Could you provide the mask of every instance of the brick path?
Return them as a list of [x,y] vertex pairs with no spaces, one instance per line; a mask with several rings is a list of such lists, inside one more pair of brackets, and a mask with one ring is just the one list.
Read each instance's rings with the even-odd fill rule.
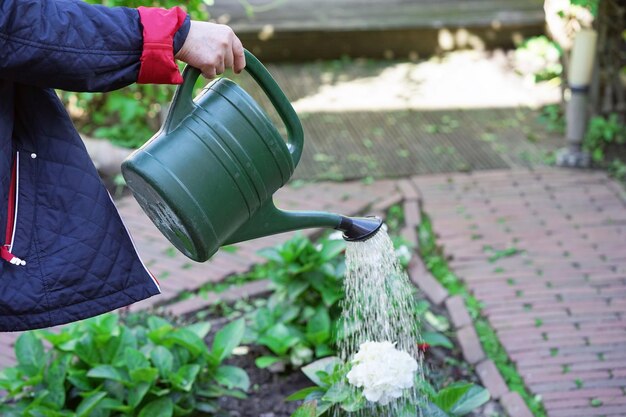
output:
[[[550,169],[532,171],[484,171],[480,173],[421,176],[399,181],[381,181],[369,186],[359,182],[310,184],[300,188],[285,188],[277,194],[277,206],[289,209],[317,209],[352,214],[365,211],[374,212],[404,198],[407,222],[416,223],[419,217],[417,199],[422,202],[448,255],[452,257],[451,265],[484,305],[484,311],[531,391],[542,396],[550,417],[626,416],[626,199],[621,188],[601,173]],[[129,197],[117,203],[144,260],[162,283],[163,295],[138,304],[133,308],[146,308],[170,299],[182,290],[196,288],[205,282],[218,280],[230,273],[245,271],[258,259],[255,250],[286,240],[290,234],[274,236],[237,245],[236,253],[221,252],[205,264],[194,263],[174,251]],[[12,344],[18,334],[0,333],[0,367],[13,363]],[[520,253],[503,257],[500,250],[516,247]],[[487,360],[479,365],[479,372],[490,373]],[[193,304],[175,303],[173,309],[194,307]],[[507,410],[513,410],[518,397],[512,396]],[[406,237],[416,239],[414,231],[406,230]],[[459,328],[463,317],[452,317]],[[453,305],[460,300],[449,298],[445,303]],[[505,404],[510,393],[501,398]]]
[[[281,234],[237,244],[235,252],[221,251],[207,262],[201,264],[190,260],[175,250],[143,213],[138,205],[132,197],[126,197],[117,202],[120,213],[130,231],[142,259],[160,282],[162,294],[134,304],[132,309],[145,309],[165,302],[185,290],[193,290],[210,281],[218,281],[231,274],[249,270],[253,264],[265,260],[256,254],[257,250],[284,242],[294,233]],[[363,212],[378,201],[383,201],[398,195],[395,191],[395,182],[388,180],[366,185],[361,182],[331,183],[319,183],[309,184],[299,188],[286,187],[278,191],[275,200],[277,206],[284,209],[321,210],[347,214],[357,214]],[[0,333],[0,368],[15,363],[13,344],[21,332]],[[314,233],[319,230],[312,229],[301,232],[307,234]]]
[[[479,173],[413,177],[413,182],[419,190],[425,211],[431,216],[435,230],[448,255],[452,257],[451,265],[473,293],[484,305],[484,312],[532,393],[541,395],[549,417],[626,416],[626,199],[618,186],[601,173],[546,169],[536,171],[495,171]],[[520,252],[512,256],[500,257],[506,248],[517,248]]]

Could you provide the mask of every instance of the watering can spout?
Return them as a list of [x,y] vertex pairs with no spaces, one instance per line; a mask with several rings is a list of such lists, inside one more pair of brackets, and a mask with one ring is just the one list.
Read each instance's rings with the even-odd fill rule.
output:
[[276,208],[271,199],[261,207],[254,215],[226,240],[225,245],[232,244],[265,236],[308,228],[332,228],[343,232],[344,239],[348,241],[364,241],[373,236],[380,228],[382,224],[382,219],[375,217],[348,217],[332,213],[313,211],[286,211]]
[[381,218],[373,216],[367,217],[348,217],[342,216],[341,225],[336,229],[343,231],[343,238],[347,241],[365,241],[372,237],[378,232],[381,227],[383,222]]

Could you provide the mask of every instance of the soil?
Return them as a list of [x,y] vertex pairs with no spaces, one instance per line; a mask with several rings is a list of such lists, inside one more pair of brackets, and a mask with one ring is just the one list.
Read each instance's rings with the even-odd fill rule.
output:
[[248,373],[251,383],[251,388],[246,400],[224,397],[220,399],[220,405],[229,417],[290,417],[301,402],[285,402],[285,398],[299,390],[313,385],[303,373],[298,370],[279,373],[274,373],[266,369],[260,369],[255,366],[254,358],[268,353],[257,347],[251,347],[250,352],[244,356],[234,357],[230,360],[229,364],[241,367]]

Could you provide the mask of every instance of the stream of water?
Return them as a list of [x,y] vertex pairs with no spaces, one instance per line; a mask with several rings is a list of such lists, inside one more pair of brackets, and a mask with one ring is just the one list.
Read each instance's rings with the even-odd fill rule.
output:
[[[396,349],[406,352],[417,361],[417,381],[424,381],[423,356],[417,346],[420,341],[418,319],[415,306],[414,288],[398,260],[391,239],[382,227],[373,237],[363,242],[349,242],[346,251],[346,267],[345,286],[346,296],[342,306],[343,337],[339,342],[339,352],[343,361],[350,361],[363,343],[368,341],[379,342],[389,341],[395,344]],[[369,408],[349,415],[357,417],[396,417],[402,415],[401,408],[408,402],[415,405],[418,400],[417,387],[404,390],[404,396],[384,406],[369,402]],[[335,416],[341,415],[336,411]]]

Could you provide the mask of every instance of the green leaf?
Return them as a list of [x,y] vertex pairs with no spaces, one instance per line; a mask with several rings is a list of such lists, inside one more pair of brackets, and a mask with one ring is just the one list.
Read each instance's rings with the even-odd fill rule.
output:
[[331,374],[336,365],[342,364],[342,360],[337,357],[328,357],[326,358],[320,359],[310,364],[305,366],[301,369],[304,374],[313,382],[317,385],[322,387],[326,387],[329,385],[323,383],[319,377],[318,372],[325,372]]
[[128,398],[127,402],[133,409],[137,407],[141,402],[145,396],[152,384],[146,382],[142,382],[133,386],[129,388],[128,393]]
[[317,409],[316,402],[308,402],[303,404],[290,416],[293,417],[316,417],[316,413]]
[[170,378],[173,385],[177,388],[183,391],[188,392],[190,391],[200,370],[200,366],[196,364],[190,364],[182,366],[175,374],[172,374]]
[[432,402],[428,402],[428,403],[425,408],[426,413],[423,415],[430,417],[451,417],[451,415],[447,413],[440,408]]
[[184,328],[192,332],[198,336],[199,338],[204,339],[208,334],[211,328],[211,323],[209,322],[198,322],[200,323],[195,323],[187,326]]
[[169,397],[165,397],[153,401],[147,404],[141,411],[137,417],[172,417],[173,413],[173,402]]
[[279,252],[276,248],[270,247],[272,248],[265,248],[258,251],[257,250],[257,254],[271,261],[281,262],[284,260],[283,259]]
[[225,386],[229,389],[237,388],[247,392],[250,386],[250,381],[248,376],[246,372],[242,369],[238,367],[227,365],[221,365],[217,370],[215,376],[217,382]]
[[326,393],[322,398],[322,400],[327,401],[333,403],[340,403],[349,397],[351,393],[350,387],[342,381],[331,386]]
[[150,352],[152,362],[159,371],[162,378],[167,378],[172,371],[173,363],[173,355],[169,350],[162,346],[158,346]]
[[18,363],[22,366],[22,370],[29,376],[34,376],[43,370],[45,359],[43,343],[36,336],[34,332],[26,332],[19,336],[15,344],[15,350]]
[[[308,387],[300,390],[292,394],[285,399],[285,401],[297,401],[306,399],[310,394],[314,393],[318,393],[322,394],[325,392],[319,388],[320,387]],[[320,397],[321,399],[321,394]]]
[[97,392],[95,394],[83,399],[76,409],[76,417],[89,417],[94,410],[98,404],[107,394],[106,392]]
[[468,393],[473,386],[471,383],[459,382],[442,389],[432,398],[432,402],[444,411],[449,412],[453,409],[459,400],[464,397],[466,393]]
[[130,371],[141,368],[146,368],[150,366],[149,362],[144,355],[139,351],[131,347],[127,347],[124,352],[124,362],[129,370]]
[[424,342],[431,346],[439,346],[444,347],[453,350],[454,346],[450,339],[441,333],[437,332],[423,332],[422,335]]
[[337,240],[328,240],[323,242],[322,249],[320,253],[321,256],[324,261],[328,261],[338,256],[342,252],[346,249],[346,243],[342,238]]
[[306,332],[306,336],[309,341],[315,345],[322,344],[328,341],[331,335],[331,322],[329,314],[326,308],[320,307],[315,314],[307,323]]
[[192,355],[192,356],[196,357],[203,353],[208,353],[207,348],[203,340],[194,333],[186,329],[182,328],[169,333],[164,337],[163,341],[166,343],[173,343],[178,344],[186,348]]
[[278,355],[283,355],[293,346],[299,342],[299,338],[291,333],[288,327],[281,323],[277,323],[258,339],[258,343],[266,346],[271,350]]
[[107,379],[119,382],[126,382],[127,380],[123,374],[120,370],[110,365],[101,365],[91,369],[87,373],[87,377],[105,379]]
[[489,401],[490,397],[489,391],[480,386],[472,385],[454,404],[448,412],[455,416],[464,416]]
[[133,382],[146,382],[151,383],[156,381],[159,374],[158,369],[151,367],[147,367],[145,368],[141,368],[135,369],[129,372],[130,377]]
[[240,344],[245,331],[245,324],[244,319],[239,319],[230,323],[221,329],[216,333],[212,348],[212,355],[219,363],[231,354],[232,350]]
[[271,356],[261,356],[261,357],[256,358],[255,363],[258,368],[263,369],[268,367],[280,361],[281,359],[277,357]]

